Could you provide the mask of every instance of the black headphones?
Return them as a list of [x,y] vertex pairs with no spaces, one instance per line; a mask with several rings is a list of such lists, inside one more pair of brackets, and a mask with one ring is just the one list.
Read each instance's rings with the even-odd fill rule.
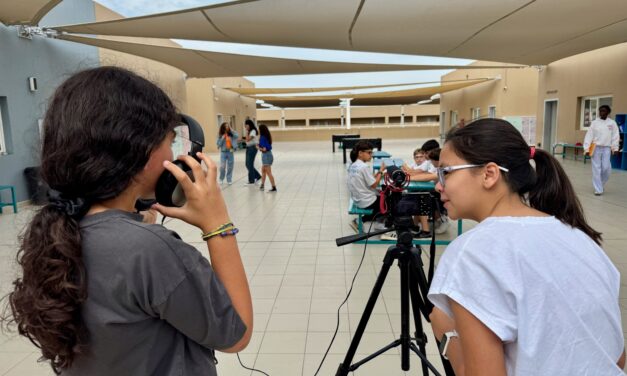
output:
[[[152,199],[141,199],[137,200],[135,207],[138,211],[147,210],[156,202],[162,205],[172,207],[180,207],[184,205],[186,201],[183,189],[179,184],[175,176],[170,171],[165,170],[159,178],[156,185],[155,192],[156,200]],[[196,120],[189,116],[184,114],[180,114],[182,125],[187,125],[191,150],[187,153],[199,162],[202,161],[195,155],[199,152],[202,152],[204,145],[204,133],[201,126]],[[194,181],[193,174],[190,167],[185,162],[178,160],[171,162],[180,168]]]

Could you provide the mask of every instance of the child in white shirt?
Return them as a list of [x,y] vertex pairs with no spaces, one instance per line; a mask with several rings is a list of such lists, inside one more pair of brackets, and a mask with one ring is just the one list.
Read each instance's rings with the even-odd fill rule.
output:
[[379,171],[373,175],[370,167],[366,163],[372,159],[373,147],[368,141],[359,141],[352,149],[350,155],[352,163],[348,169],[347,186],[352,199],[359,208],[374,210],[371,215],[363,215],[362,221],[372,221],[380,212],[380,199],[378,187],[382,177],[382,173],[385,169],[383,162]]

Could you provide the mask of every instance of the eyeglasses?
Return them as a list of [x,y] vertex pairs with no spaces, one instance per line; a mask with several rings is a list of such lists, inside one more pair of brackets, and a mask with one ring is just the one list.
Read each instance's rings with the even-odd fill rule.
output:
[[[440,167],[436,168],[437,172],[438,180],[440,184],[444,189],[445,186],[445,179],[448,174],[454,171],[471,168],[483,167],[486,165],[472,164],[467,164],[465,165],[458,165],[454,166]],[[509,169],[496,165],[499,169],[505,172],[509,172]]]

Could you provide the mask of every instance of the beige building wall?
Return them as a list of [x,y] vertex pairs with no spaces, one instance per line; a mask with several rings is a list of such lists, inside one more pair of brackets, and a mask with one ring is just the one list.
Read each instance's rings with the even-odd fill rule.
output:
[[[258,122],[272,127],[273,139],[277,141],[325,141],[330,139],[333,134],[357,133],[366,138],[386,138],[390,139],[399,138],[432,138],[437,136],[439,131],[438,115],[439,111],[439,105],[392,105],[388,106],[351,106],[351,130],[346,129],[345,119],[343,119],[345,109],[338,107],[314,108],[270,109],[257,109]],[[285,116],[285,128],[281,127],[281,116]],[[405,113],[404,120],[401,125],[401,113]],[[344,120],[344,127],[340,126]]]
[[627,113],[627,70],[625,66],[627,59],[627,42],[619,45],[604,48],[560,60],[544,67],[540,74],[537,103],[538,123],[538,140],[542,140],[544,120],[545,100],[558,99],[557,124],[555,142],[562,142],[573,143],[582,142],[585,135],[585,130],[581,128],[581,107],[582,98],[589,96],[612,96],[612,118],[619,113]]
[[[130,70],[150,80],[155,83],[167,93],[181,112],[187,112],[187,104],[185,82],[186,75],[183,71],[168,65],[148,59],[129,54],[101,48],[99,48],[100,61],[101,65],[112,65],[122,67]],[[96,22],[106,21],[124,18],[124,17],[98,3],[94,2]],[[118,40],[157,44],[172,47],[181,47],[177,43],[166,39],[154,39],[119,37],[107,37]]]
[[[401,115],[404,114],[402,123],[406,125],[414,124],[437,123],[439,115],[439,105],[390,105],[386,106],[351,106],[351,125],[376,125],[401,124]],[[302,127],[340,126],[345,120],[345,109],[338,107],[325,107],[323,108],[295,108],[282,110],[278,109],[261,109],[257,110],[258,121],[269,126],[281,126],[281,116],[285,115],[285,128]]]
[[[496,111],[495,116],[499,118],[507,116],[536,116],[537,104],[537,91],[539,76],[538,69],[532,67],[519,69],[487,69],[457,70],[443,76],[442,81],[469,79],[478,78],[501,78],[496,80],[478,84],[473,86],[449,92],[443,93],[440,100],[440,111],[445,114],[444,119],[444,130],[450,129],[453,124],[452,113],[457,112],[457,122],[463,119],[468,123],[472,118],[472,109],[479,108],[479,117],[487,117],[489,113],[489,107],[494,106]],[[470,65],[480,65],[487,62],[477,61]]]
[[202,125],[205,135],[205,150],[212,152],[217,151],[216,144],[217,134],[220,125],[217,121],[230,122],[240,135],[243,135],[243,124],[246,119],[256,119],[256,104],[254,99],[240,95],[236,93],[222,88],[227,87],[255,87],[252,82],[240,77],[227,78],[187,79],[187,92],[188,114],[196,119]]
[[353,126],[349,130],[344,127],[324,127],[272,128],[272,133],[273,141],[330,141],[332,134],[358,134],[363,138],[402,139],[429,138],[437,138],[439,131],[439,127],[437,123],[430,123],[426,125],[405,125],[407,126],[395,125]]

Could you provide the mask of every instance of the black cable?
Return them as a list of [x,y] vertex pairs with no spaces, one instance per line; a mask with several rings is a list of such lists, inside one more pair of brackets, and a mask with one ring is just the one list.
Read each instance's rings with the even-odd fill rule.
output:
[[246,369],[251,371],[260,373],[264,375],[269,376],[268,374],[263,371],[254,368],[250,368],[244,365],[240,358],[239,353],[237,353],[237,357],[239,362],[242,367]]
[[[340,311],[342,307],[347,301],[353,289],[354,283],[364,261],[367,247],[368,243],[368,238],[365,240],[363,254],[357,269],[353,278],[351,284],[350,288],[345,298],[338,308],[337,313],[337,318],[336,327],[333,336],[329,345],[314,375],[317,376],[332,346],[337,335],[339,329],[340,319]],[[373,218],[369,227],[368,232],[370,233],[373,225],[377,216],[382,215],[378,212]]]

